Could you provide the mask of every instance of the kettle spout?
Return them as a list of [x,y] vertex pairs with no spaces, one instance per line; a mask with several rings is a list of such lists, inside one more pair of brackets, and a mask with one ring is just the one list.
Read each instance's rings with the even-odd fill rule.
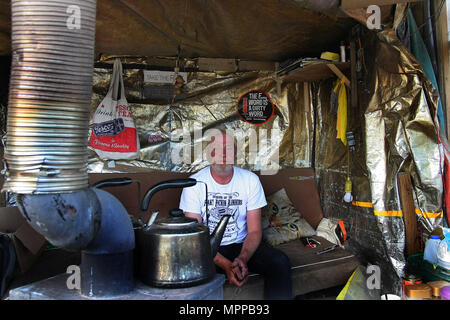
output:
[[211,235],[210,239],[210,243],[212,252],[212,257],[214,258],[215,257],[217,253],[224,234],[228,222],[231,215],[223,215],[221,219],[215,229]]

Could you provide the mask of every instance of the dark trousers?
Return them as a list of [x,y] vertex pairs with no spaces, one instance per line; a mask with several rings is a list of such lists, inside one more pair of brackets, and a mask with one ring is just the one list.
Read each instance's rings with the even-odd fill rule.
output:
[[[268,245],[263,242],[261,243],[247,264],[249,271],[255,273],[262,275],[264,278],[264,287],[265,299],[272,300],[288,300],[292,299],[291,268],[289,258],[281,251]],[[231,261],[232,261],[240,254],[243,243],[220,246],[218,252]],[[224,272],[220,268],[219,272]]]

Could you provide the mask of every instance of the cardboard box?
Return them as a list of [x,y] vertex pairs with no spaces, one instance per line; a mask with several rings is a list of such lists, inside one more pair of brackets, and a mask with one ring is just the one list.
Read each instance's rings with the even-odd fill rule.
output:
[[14,245],[16,256],[16,261],[22,273],[26,272],[35,262],[44,249],[47,242],[45,238],[31,227],[30,225],[22,215],[17,207],[0,207],[0,232],[8,234],[11,238]]

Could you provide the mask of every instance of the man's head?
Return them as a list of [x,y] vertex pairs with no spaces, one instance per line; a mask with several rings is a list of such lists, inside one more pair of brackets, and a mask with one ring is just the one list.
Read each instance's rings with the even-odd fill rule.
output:
[[222,171],[223,170],[227,171],[230,170],[235,162],[237,148],[234,137],[231,132],[219,129],[210,129],[204,134],[210,137],[210,142],[205,149],[206,153],[206,157],[209,163],[215,168]]

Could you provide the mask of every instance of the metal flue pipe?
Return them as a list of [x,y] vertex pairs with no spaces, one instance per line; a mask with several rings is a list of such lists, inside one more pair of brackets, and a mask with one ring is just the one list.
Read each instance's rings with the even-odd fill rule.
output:
[[126,293],[133,289],[132,251],[134,247],[134,234],[131,221],[123,205],[112,195],[100,189],[89,187],[87,168],[89,123],[94,55],[96,12],[96,0],[11,0],[12,44],[12,60],[5,148],[6,172],[3,190],[17,194],[18,207],[33,228],[42,234],[52,244],[69,249],[82,249],[82,294],[90,296],[114,295]]
[[87,164],[88,155],[87,144],[90,105],[92,92],[92,81],[94,54],[96,10],[96,0],[75,1],[71,0],[47,1],[28,1],[12,0],[11,5],[12,43],[12,59],[5,152],[7,163],[6,179],[3,190],[23,194],[41,194],[79,191],[88,187]]

